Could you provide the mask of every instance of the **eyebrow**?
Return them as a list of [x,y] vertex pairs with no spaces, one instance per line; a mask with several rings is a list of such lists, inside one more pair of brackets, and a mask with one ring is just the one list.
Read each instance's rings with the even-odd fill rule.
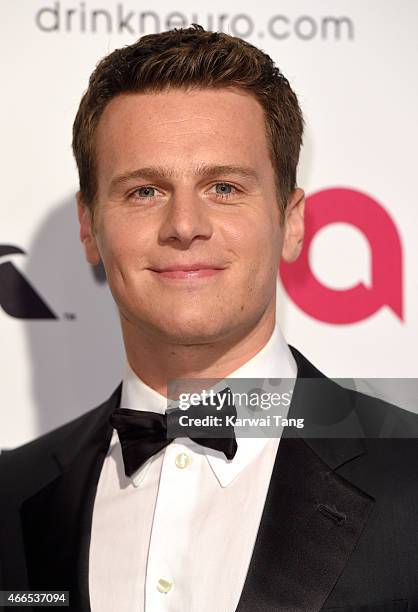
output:
[[[119,189],[132,180],[145,179],[145,180],[166,179],[174,178],[176,172],[161,166],[142,167],[141,168],[118,175],[111,180],[110,187],[111,191]],[[258,173],[253,168],[239,165],[200,165],[194,168],[194,175],[207,178],[223,175],[224,176],[238,175],[244,178],[249,178],[259,183]]]

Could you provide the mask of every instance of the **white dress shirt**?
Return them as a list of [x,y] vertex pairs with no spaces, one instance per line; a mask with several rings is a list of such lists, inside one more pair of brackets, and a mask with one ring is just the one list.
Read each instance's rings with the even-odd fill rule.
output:
[[[115,429],[100,476],[94,506],[91,537],[89,583],[92,612],[214,612],[232,612],[236,610],[248,570],[280,438],[237,438],[238,449],[234,458],[228,461],[222,452],[206,448],[187,438],[178,438],[151,458],[130,477],[125,476],[118,434]],[[225,378],[296,378],[298,368],[277,324],[266,345],[246,363]],[[132,370],[126,361],[120,407],[164,413],[167,407],[167,399],[144,383]]]

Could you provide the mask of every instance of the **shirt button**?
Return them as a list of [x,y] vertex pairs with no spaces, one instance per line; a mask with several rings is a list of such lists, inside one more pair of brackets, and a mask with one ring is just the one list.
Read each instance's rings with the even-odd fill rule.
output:
[[168,593],[171,589],[173,584],[172,582],[161,577],[158,581],[157,585],[157,589],[160,593],[164,593],[164,594]]
[[187,453],[183,452],[177,455],[175,459],[175,463],[176,465],[179,469],[183,469],[189,466],[191,462],[191,458]]

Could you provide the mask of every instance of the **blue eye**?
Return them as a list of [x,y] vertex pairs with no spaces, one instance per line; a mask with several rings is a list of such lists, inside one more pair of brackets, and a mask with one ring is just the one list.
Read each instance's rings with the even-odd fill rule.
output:
[[143,193],[143,195],[138,197],[141,197],[146,198],[154,196],[155,194],[155,188],[146,186],[145,187],[137,188],[134,193],[133,195],[138,194],[142,191]]
[[222,182],[223,183],[218,183],[215,185],[216,189],[216,195],[221,198],[227,198],[235,193],[231,190],[236,190],[236,188],[232,185],[231,184]]

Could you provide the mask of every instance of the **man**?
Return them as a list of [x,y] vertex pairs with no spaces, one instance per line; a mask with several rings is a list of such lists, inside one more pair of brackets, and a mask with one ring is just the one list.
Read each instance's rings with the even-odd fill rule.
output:
[[[75,420],[1,457],[2,516],[1,563],[4,589],[69,590],[71,610],[115,611],[242,612],[341,610],[418,610],[416,440],[405,437],[416,425],[415,417],[387,404],[342,388],[323,376],[301,353],[286,344],[276,321],[276,279],[280,257],[291,263],[301,252],[304,228],[304,192],[296,186],[296,172],[304,125],[295,93],[268,56],[243,40],[195,27],[148,36],[107,56],[95,69],[75,119],[73,146],[81,181],[77,201],[81,238],[89,264],[103,263],[111,291],[118,307],[126,352],[126,370],[123,382],[102,405]],[[165,441],[152,436],[166,426],[168,380],[181,379],[263,378],[271,380],[297,377],[289,415],[306,417],[312,430],[268,438],[236,438],[236,446],[212,448],[189,436]],[[382,433],[389,422],[391,437],[377,439]],[[319,383],[310,388],[302,384],[305,379]]]

